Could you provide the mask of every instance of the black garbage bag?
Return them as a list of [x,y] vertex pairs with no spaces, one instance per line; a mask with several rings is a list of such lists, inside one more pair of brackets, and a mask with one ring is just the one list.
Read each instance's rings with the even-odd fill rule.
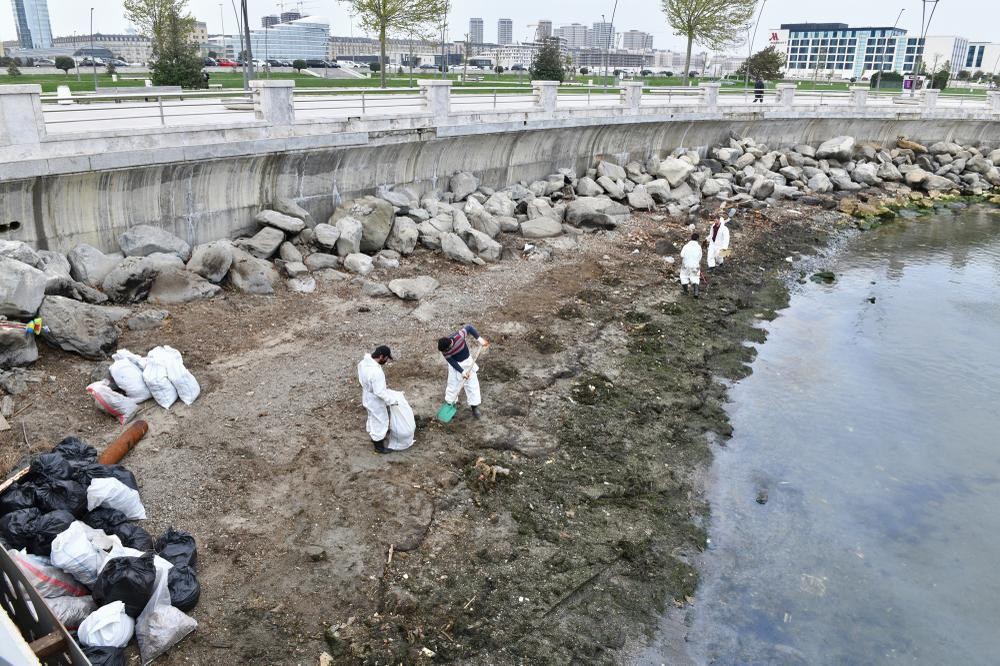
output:
[[168,587],[172,605],[184,612],[188,612],[196,606],[199,600],[201,591],[200,585],[193,567],[185,565],[173,566],[168,573]]
[[15,484],[6,490],[0,497],[0,516],[22,509],[34,507],[37,501],[34,489],[30,484]]
[[110,534],[120,525],[128,522],[129,520],[125,514],[118,510],[107,507],[98,507],[83,515],[80,520],[90,527],[103,530]]
[[96,449],[88,445],[84,442],[76,437],[71,436],[65,438],[53,448],[53,453],[61,454],[61,456],[72,464],[85,462],[96,463],[98,456]]
[[197,560],[197,550],[194,537],[190,533],[170,527],[156,542],[156,550],[158,554],[176,567],[185,565],[196,568]]
[[38,455],[32,460],[28,473],[24,479],[29,482],[36,483],[52,480],[60,480],[71,479],[74,473],[74,469],[68,460],[60,454],[52,452]]
[[138,490],[138,485],[134,476],[129,470],[120,465],[103,465],[95,463],[77,466],[74,478],[86,487],[89,486],[91,481],[96,478],[116,478],[125,485],[134,490]]
[[99,607],[117,601],[122,601],[125,605],[126,614],[134,618],[139,615],[148,602],[153,592],[156,574],[152,553],[147,553],[140,557],[118,557],[108,560],[92,588],[93,596]]
[[124,546],[148,552],[154,552],[154,541],[151,535],[143,528],[136,524],[127,522],[118,525],[110,533],[118,536]]
[[87,492],[85,486],[77,481],[71,480],[50,479],[50,480],[34,484],[34,489],[37,499],[36,506],[46,512],[61,510],[69,511],[75,516],[82,516],[87,510]]
[[64,531],[74,522],[75,518],[73,514],[64,510],[57,510],[39,516],[29,527],[32,531],[27,548],[30,553],[48,557],[51,553],[52,542],[56,536]]
[[92,665],[93,666],[126,666],[127,662],[125,648],[109,647],[81,646],[82,651]]
[[0,518],[0,536],[11,548],[18,549],[25,548],[29,545],[33,529],[33,524],[43,513],[37,508],[32,507],[11,512]]

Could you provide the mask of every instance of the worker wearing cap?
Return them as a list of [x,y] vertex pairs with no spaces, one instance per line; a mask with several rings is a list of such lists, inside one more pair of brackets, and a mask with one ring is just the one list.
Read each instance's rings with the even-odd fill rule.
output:
[[438,339],[438,348],[449,365],[445,401],[453,406],[457,403],[463,383],[467,402],[475,418],[481,418],[481,400],[480,387],[477,374],[478,368],[470,352],[468,340],[475,340],[483,349],[490,345],[471,324],[463,326],[457,333]]
[[384,373],[382,367],[393,358],[389,347],[383,345],[376,348],[370,355],[366,355],[358,364],[358,378],[363,391],[362,398],[363,405],[368,410],[367,430],[372,440],[375,451],[383,454],[391,452],[385,445],[390,423],[389,408],[397,403],[389,396]]

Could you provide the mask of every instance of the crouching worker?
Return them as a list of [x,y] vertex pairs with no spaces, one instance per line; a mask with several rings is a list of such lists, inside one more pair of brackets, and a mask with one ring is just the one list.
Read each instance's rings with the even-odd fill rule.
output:
[[409,448],[413,444],[415,425],[413,413],[402,392],[387,389],[383,366],[393,358],[388,346],[380,346],[358,363],[358,378],[362,388],[362,402],[368,413],[367,430],[372,440],[375,451],[382,454]]
[[470,337],[480,345],[480,350],[487,348],[489,344],[472,325],[467,325],[454,334],[438,339],[438,348],[449,365],[445,399],[448,404],[455,405],[464,386],[467,402],[475,418],[481,418],[481,392],[477,374],[478,368],[469,349]]

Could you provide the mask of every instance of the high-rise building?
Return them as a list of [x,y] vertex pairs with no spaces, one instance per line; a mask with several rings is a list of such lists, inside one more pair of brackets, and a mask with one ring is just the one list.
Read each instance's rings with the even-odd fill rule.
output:
[[276,15],[266,15],[261,17],[261,27],[266,29],[278,24],[280,21],[280,17]]
[[484,22],[482,18],[471,18],[469,24],[469,34],[468,39],[471,44],[482,44],[484,41]]
[[589,47],[588,38],[588,30],[587,26],[577,23],[561,26],[555,29],[555,36],[565,40],[567,48],[572,49]]
[[301,13],[297,11],[290,11],[286,12],[282,12],[280,16],[280,23],[287,23],[301,19],[303,17]]
[[29,49],[52,48],[52,35],[47,0],[12,0],[12,4],[18,41],[21,48]]
[[513,41],[513,23],[512,19],[506,18],[502,18],[498,20],[498,35],[497,42],[501,45],[511,44]]
[[613,24],[605,22],[595,22],[590,33],[590,40],[589,47],[599,49],[608,49],[613,47],[614,28]]
[[648,33],[636,30],[629,30],[618,35],[619,41],[619,48],[626,50],[649,50],[653,48],[653,35]]
[[553,24],[551,20],[539,20],[536,28],[534,40],[536,42],[541,42],[553,36]]

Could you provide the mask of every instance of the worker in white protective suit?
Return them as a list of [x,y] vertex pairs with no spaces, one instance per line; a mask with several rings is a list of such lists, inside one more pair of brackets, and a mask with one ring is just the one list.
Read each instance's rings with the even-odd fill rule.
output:
[[681,260],[680,279],[684,293],[687,294],[689,290],[689,284],[693,286],[693,294],[695,299],[699,299],[700,279],[700,266],[703,255],[701,244],[699,242],[699,234],[693,233],[690,238],[689,242],[685,244],[681,251]]
[[727,225],[729,220],[725,215],[724,210],[721,206],[719,212],[719,217],[709,230],[707,256],[707,265],[710,270],[717,265],[722,265],[724,261],[724,256],[723,251],[728,250],[730,243],[730,232]]
[[362,402],[368,413],[367,430],[372,440],[375,451],[384,454],[389,453],[390,449],[386,447],[386,439],[388,435],[390,423],[390,408],[398,402],[388,390],[382,366],[392,359],[391,350],[386,346],[380,346],[358,363],[358,378],[362,388]]

